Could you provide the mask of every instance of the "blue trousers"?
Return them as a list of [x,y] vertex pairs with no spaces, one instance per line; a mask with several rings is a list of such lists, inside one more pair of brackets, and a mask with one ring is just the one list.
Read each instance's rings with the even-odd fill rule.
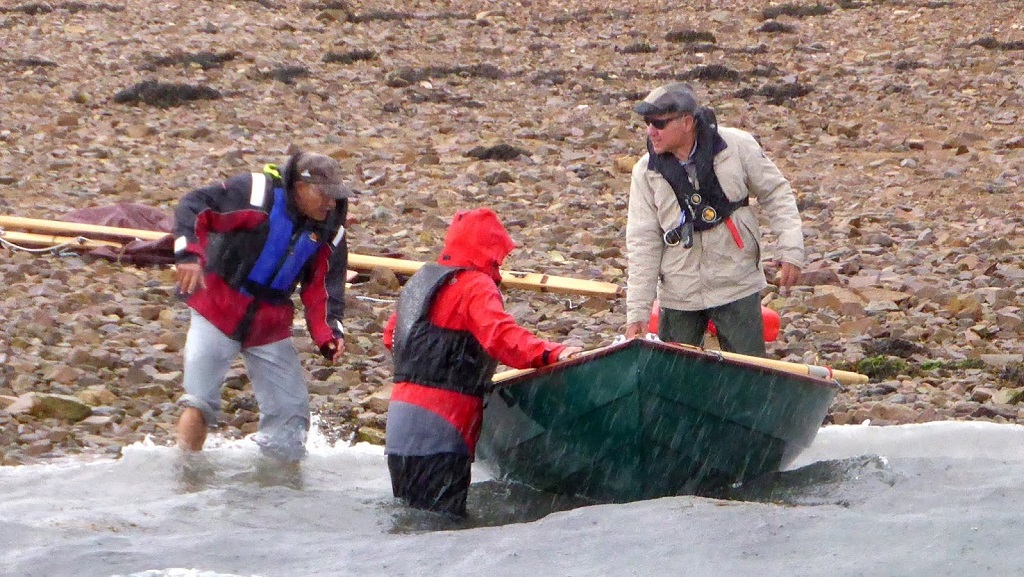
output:
[[298,354],[290,338],[265,345],[243,348],[239,342],[231,339],[199,314],[193,311],[184,351],[184,372],[183,383],[185,394],[179,399],[178,405],[199,408],[207,425],[214,426],[219,421],[223,380],[235,359],[241,354],[247,370],[260,411],[258,431],[254,438],[264,452],[274,457],[291,461],[300,459],[305,453],[305,442],[310,423],[308,387]]

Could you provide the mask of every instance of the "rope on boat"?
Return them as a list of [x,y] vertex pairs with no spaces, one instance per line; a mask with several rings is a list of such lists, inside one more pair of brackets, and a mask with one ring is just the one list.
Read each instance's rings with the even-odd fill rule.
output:
[[828,380],[834,380],[832,369],[826,366],[807,365],[808,369],[808,374],[812,376]]
[[830,381],[836,384],[842,392],[846,392],[848,390],[836,377],[831,366],[807,365],[808,375]]
[[70,254],[74,254],[73,251],[65,250],[76,243],[80,244],[88,240],[83,237],[76,237],[73,242],[66,242],[57,244],[49,247],[35,248],[25,247],[9,241],[3,238],[4,233],[3,229],[0,229],[0,246],[13,250],[17,250],[33,254],[50,253],[60,256],[67,256]]

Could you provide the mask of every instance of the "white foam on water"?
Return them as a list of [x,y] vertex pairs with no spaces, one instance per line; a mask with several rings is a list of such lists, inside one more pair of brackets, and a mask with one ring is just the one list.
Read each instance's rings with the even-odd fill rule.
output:
[[175,447],[157,445],[148,440],[126,447],[119,460],[63,460],[51,464],[0,468],[0,574],[24,577],[71,575],[135,577],[236,577],[298,575],[466,576],[714,575],[943,576],[1024,574],[1024,559],[1007,553],[1024,541],[1024,490],[1024,427],[986,423],[945,422],[891,427],[825,426],[797,464],[822,461],[841,471],[844,458],[861,455],[882,455],[856,471],[861,480],[828,479],[830,489],[808,506],[679,497],[616,505],[591,506],[550,514],[536,521],[461,530],[393,531],[406,511],[393,501],[383,448],[368,444],[331,446],[314,431],[297,479],[260,475],[258,449],[251,440],[213,438],[199,460],[199,482],[183,483],[181,463],[190,460]]
[[[320,430],[319,425],[321,418],[318,414],[313,414],[311,418],[310,429],[307,436],[306,445],[308,454],[331,454],[340,450],[358,453],[384,455],[383,447],[369,443],[361,442],[353,444],[342,440],[331,442]],[[253,438],[255,434],[250,434],[240,438],[226,438],[214,430],[209,433],[204,446],[205,451],[238,451],[255,454],[257,450],[257,446]],[[141,441],[124,446],[122,450],[122,454],[153,449],[163,449],[173,447],[173,441],[165,444],[156,444],[148,434]]]
[[244,576],[240,575],[207,571],[197,569],[175,568],[160,570],[150,570],[134,573],[127,575],[115,575],[111,577],[261,577],[257,575]]
[[994,459],[1024,461],[1024,426],[977,421],[937,421],[925,423],[882,427],[863,425],[831,425],[821,428],[811,446],[801,453],[788,469],[794,469],[817,461],[840,459],[870,454],[886,457],[973,459]]

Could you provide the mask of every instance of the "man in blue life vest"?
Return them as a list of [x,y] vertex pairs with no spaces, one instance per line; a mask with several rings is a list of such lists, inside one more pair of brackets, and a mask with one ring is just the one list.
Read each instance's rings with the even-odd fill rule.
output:
[[221,183],[193,190],[182,198],[175,211],[176,286],[192,312],[184,353],[184,394],[178,402],[184,408],[177,424],[178,445],[188,451],[202,450],[208,429],[218,422],[224,375],[240,352],[243,357],[260,410],[259,427],[255,439],[265,454],[287,461],[298,461],[305,453],[305,440],[309,425],[308,388],[298,353],[291,339],[294,310],[291,296],[299,286],[308,331],[323,355],[333,363],[339,359],[344,349],[343,311],[347,255],[345,224],[350,191],[343,183],[340,165],[327,155],[300,152],[291,156],[283,170],[268,164],[262,172],[237,175]]
[[638,337],[647,325],[654,298],[660,300],[660,339],[694,345],[702,344],[709,321],[714,322],[722,349],[748,355],[765,356],[760,291],[768,285],[763,271],[759,223],[750,203],[751,197],[777,237],[780,263],[778,284],[784,293],[797,281],[805,257],[801,221],[791,186],[750,133],[718,125],[713,110],[700,106],[691,85],[676,82],[656,89],[633,109],[646,122],[647,153],[633,166],[626,231],[628,262],[626,338]]

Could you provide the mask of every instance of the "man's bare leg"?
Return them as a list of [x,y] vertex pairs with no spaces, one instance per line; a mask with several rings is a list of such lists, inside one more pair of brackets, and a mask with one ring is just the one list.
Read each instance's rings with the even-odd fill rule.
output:
[[200,410],[194,407],[185,407],[177,423],[177,429],[178,445],[183,449],[193,451],[201,451],[204,445],[207,434],[207,427]]

